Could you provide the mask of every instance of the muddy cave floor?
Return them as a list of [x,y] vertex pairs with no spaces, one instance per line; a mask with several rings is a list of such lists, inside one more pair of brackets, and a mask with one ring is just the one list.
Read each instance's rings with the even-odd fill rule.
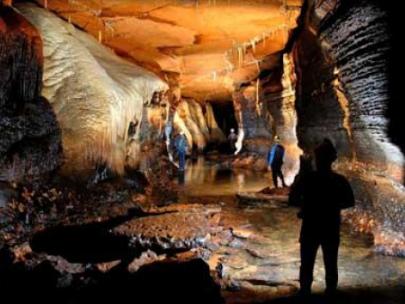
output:
[[[221,287],[221,296],[228,303],[299,303],[303,301],[294,296],[298,287],[299,251],[298,236],[300,223],[296,216],[297,209],[287,207],[285,191],[273,195],[256,193],[269,185],[270,175],[246,170],[229,170],[217,164],[200,159],[189,164],[184,176],[176,182],[177,202],[162,206],[151,206],[138,198],[123,203],[117,208],[111,198],[110,203],[102,205],[97,217],[80,214],[84,219],[80,225],[63,222],[51,228],[39,229],[29,243],[22,243],[14,248],[14,259],[20,262],[8,267],[0,267],[0,281],[5,289],[28,285],[34,289],[33,293],[43,300],[52,290],[58,293],[59,299],[49,298],[52,303],[90,303],[94,301],[110,303],[120,303],[120,297],[127,293],[148,298],[145,303],[153,303],[149,290],[157,291],[164,286],[160,293],[183,293],[183,298],[190,296],[189,300],[183,302],[178,295],[168,295],[167,299],[178,299],[177,303],[220,303],[213,292],[196,295],[201,290],[207,290],[208,278],[204,278],[206,264],[200,266],[195,258],[202,258],[208,264],[211,275]],[[349,227],[343,226],[339,265],[340,269],[339,294],[332,301],[336,303],[405,303],[405,259],[374,254],[370,237],[355,233]],[[314,276],[314,295],[309,301],[322,304],[331,300],[323,296],[324,287],[322,257],[319,251]],[[179,261],[183,262],[183,270],[173,270],[170,265]],[[146,265],[151,265],[147,276],[140,275]]]

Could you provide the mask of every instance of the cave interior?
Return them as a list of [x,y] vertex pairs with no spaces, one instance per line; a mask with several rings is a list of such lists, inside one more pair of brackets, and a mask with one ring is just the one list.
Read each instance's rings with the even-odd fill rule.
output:
[[[332,169],[347,179],[354,193],[355,207],[343,210],[339,259],[339,292],[332,300],[322,293],[325,287],[322,254],[318,255],[314,272],[312,303],[405,303],[405,143],[401,101],[401,39],[398,9],[394,4],[377,0],[1,0],[0,5],[0,281],[1,299],[40,301],[47,303],[124,303],[129,296],[139,303],[169,302],[178,303],[305,303],[295,297],[299,289],[300,247],[298,240],[300,225],[296,207],[289,205],[289,192],[308,169],[315,168],[314,151],[325,138],[330,140],[338,153]],[[276,141],[284,147],[282,171],[288,187],[276,188],[268,162],[269,151]],[[182,133],[187,144],[185,170],[181,170],[177,141]],[[229,138],[231,128],[235,130],[235,138]]]

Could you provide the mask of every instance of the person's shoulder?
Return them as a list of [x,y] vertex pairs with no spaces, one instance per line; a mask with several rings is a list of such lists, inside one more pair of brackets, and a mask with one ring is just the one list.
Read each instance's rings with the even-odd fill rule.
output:
[[340,186],[341,187],[347,188],[351,188],[350,182],[349,181],[344,175],[334,172],[333,171],[333,176],[335,184]]
[[348,180],[344,175],[334,172],[332,172],[332,174],[333,178],[334,178],[339,181],[343,182],[347,182],[348,184]]

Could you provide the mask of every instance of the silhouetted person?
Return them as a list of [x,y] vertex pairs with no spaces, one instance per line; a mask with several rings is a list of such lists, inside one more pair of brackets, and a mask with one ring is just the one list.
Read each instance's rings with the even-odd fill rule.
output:
[[282,169],[284,154],[285,154],[285,150],[283,146],[279,143],[279,139],[277,135],[275,138],[275,142],[272,146],[268,154],[267,160],[268,164],[268,168],[271,168],[273,181],[275,188],[278,188],[278,178],[279,176],[282,182],[282,187],[286,187],[283,174],[281,169]]
[[180,132],[180,133],[175,139],[175,147],[177,151],[178,155],[179,163],[179,170],[184,172],[185,168],[186,155],[188,144],[187,139],[184,132]]
[[300,291],[301,295],[310,295],[313,278],[314,265],[318,248],[321,247],[323,252],[325,270],[326,292],[331,295],[336,291],[338,282],[338,251],[340,240],[341,209],[348,208],[354,206],[354,196],[350,185],[346,178],[332,171],[332,163],[337,159],[337,153],[332,143],[329,139],[325,139],[315,150],[316,171],[306,173],[292,186],[290,194],[290,204],[301,207],[301,209],[298,215],[302,220],[300,239],[301,246]]
[[235,132],[235,129],[231,128],[230,131],[230,133],[228,137],[228,140],[230,152],[231,153],[233,154],[236,150],[236,146],[235,145],[237,141],[238,136],[237,135]]

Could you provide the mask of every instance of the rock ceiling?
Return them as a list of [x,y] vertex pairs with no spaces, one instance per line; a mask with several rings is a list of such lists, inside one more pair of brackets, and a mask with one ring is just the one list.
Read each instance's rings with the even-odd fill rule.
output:
[[[60,16],[88,32],[121,55],[155,72],[163,78],[178,79],[183,96],[195,98],[199,100],[230,99],[235,84],[256,78],[262,59],[271,54],[275,54],[283,49],[288,38],[289,31],[296,26],[296,18],[299,13],[302,0],[263,0],[247,1],[225,0],[175,1],[154,0],[150,1],[132,0],[54,0],[50,1],[36,0],[40,4],[55,12]],[[283,8],[282,2],[287,2],[287,10]]]

